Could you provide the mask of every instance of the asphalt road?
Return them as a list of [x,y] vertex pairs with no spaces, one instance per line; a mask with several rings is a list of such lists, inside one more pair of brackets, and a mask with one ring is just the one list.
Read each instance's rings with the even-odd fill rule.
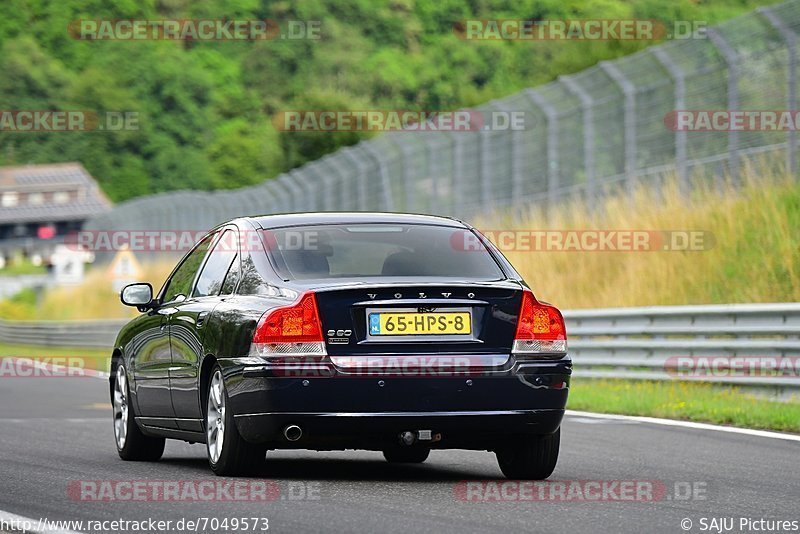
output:
[[[151,502],[131,501],[89,502],[67,490],[81,480],[120,481],[218,481],[207,468],[204,446],[170,441],[163,459],[156,463],[121,462],[114,448],[106,381],[95,378],[5,378],[0,379],[0,510],[36,519],[116,520],[268,517],[271,532],[682,532],[681,521],[687,518],[694,522],[690,532],[701,532],[701,518],[735,517],[737,533],[740,518],[800,520],[800,442],[625,421],[614,421],[568,416],[563,427],[561,459],[550,483],[527,493],[517,499],[512,487],[503,494],[493,492],[503,480],[492,453],[435,450],[424,465],[389,466],[378,452],[272,451],[258,480],[269,479],[278,492],[270,502]],[[613,490],[613,481],[635,481],[657,490],[632,501],[601,500],[589,502],[574,491],[591,487],[586,481],[612,483],[609,498],[622,494]],[[468,495],[477,502],[463,500],[464,481],[479,482]],[[566,501],[551,493],[558,483],[572,496]],[[687,488],[693,488],[695,496],[686,500]]]

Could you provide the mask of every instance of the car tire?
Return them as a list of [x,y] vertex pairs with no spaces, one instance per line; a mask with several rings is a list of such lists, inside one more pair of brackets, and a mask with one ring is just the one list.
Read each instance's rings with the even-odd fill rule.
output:
[[507,478],[517,480],[543,480],[549,477],[554,470],[558,459],[560,440],[560,427],[554,434],[530,437],[520,439],[509,445],[495,451],[500,469]]
[[129,388],[126,369],[122,363],[116,367],[114,387],[112,395],[112,404],[113,408],[115,441],[120,458],[127,461],[158,461],[163,454],[166,439],[147,436],[143,434],[135,421],[135,413],[130,400]]
[[217,476],[230,476],[245,475],[256,471],[263,466],[266,454],[266,447],[246,442],[239,433],[235,423],[233,411],[228,408],[230,404],[221,369],[217,364],[213,370],[205,393],[206,409],[205,415],[206,443],[209,463],[212,470]]
[[428,457],[431,450],[427,448],[417,447],[408,447],[402,448],[398,447],[383,450],[383,455],[386,460],[391,463],[423,463]]

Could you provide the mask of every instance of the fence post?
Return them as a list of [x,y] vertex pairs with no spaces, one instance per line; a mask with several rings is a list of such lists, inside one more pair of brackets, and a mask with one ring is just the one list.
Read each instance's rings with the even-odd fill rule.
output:
[[[738,82],[739,77],[738,66],[738,55],[716,28],[709,28],[707,34],[709,38],[721,54],[728,68],[727,94],[728,104],[728,111],[736,111],[739,107]],[[728,151],[729,171],[734,185],[739,185],[739,161],[738,132],[732,128],[728,133]]]
[[[402,141],[402,134],[397,134],[391,132],[384,135],[385,138],[397,148],[397,160],[400,164],[400,170],[399,175],[396,180],[399,184],[400,189],[403,193],[402,198],[398,197],[396,200],[402,205],[401,211],[410,212],[413,198],[413,190],[409,185],[410,175],[408,154],[406,150],[405,145]],[[390,183],[389,186],[397,187]],[[392,201],[395,202],[394,196]]]
[[304,165],[302,169],[312,176],[315,180],[313,191],[315,198],[320,200],[315,201],[315,206],[318,211],[331,211],[329,207],[330,203],[328,191],[329,186],[328,177],[323,175],[318,168],[321,164],[321,160],[316,160]]
[[431,186],[431,190],[430,194],[431,200],[429,204],[428,212],[434,214],[441,214],[437,209],[440,195],[439,188],[439,177],[437,172],[434,172],[434,167],[432,163],[438,154],[438,148],[436,138],[436,134],[420,134],[430,138],[425,140],[424,144],[425,148],[428,173],[427,173]]
[[292,211],[298,211],[302,209],[300,202],[303,195],[302,190],[290,174],[283,174],[276,179],[287,191],[290,200],[290,204]]
[[533,103],[541,109],[545,116],[547,125],[546,144],[547,172],[547,207],[548,213],[554,207],[557,201],[557,194],[560,180],[559,167],[558,128],[558,113],[555,107],[534,89],[527,89],[523,92]]
[[[341,151],[326,156],[323,161],[327,163],[329,167],[333,169],[338,177],[338,192],[335,184],[330,188],[332,197],[338,199],[338,205],[334,205],[333,211],[348,211],[350,208],[350,201],[352,194],[348,186],[347,179],[347,172],[343,164]],[[339,194],[333,195],[334,190]],[[331,182],[332,178],[329,178],[329,185]]]
[[314,164],[309,166],[311,171],[318,177],[317,187],[322,191],[322,211],[336,211],[334,194],[336,190],[333,183],[335,179],[334,171],[332,171],[327,156],[311,162]]
[[453,143],[452,157],[453,159],[452,164],[453,174],[452,185],[451,185],[453,197],[453,214],[459,217],[464,217],[464,212],[462,211],[463,203],[463,146],[464,136],[474,135],[474,132],[466,132],[460,131],[453,133],[452,137]]
[[[684,73],[666,52],[662,47],[658,46],[650,49],[655,57],[667,71],[672,78],[674,85],[674,111],[684,110],[686,90]],[[687,133],[676,128],[674,141],[675,145],[675,155],[676,161],[675,166],[678,179],[678,185],[680,194],[685,198],[689,198],[689,182],[687,162]]]
[[304,191],[304,197],[305,201],[303,205],[303,210],[310,212],[317,211],[317,206],[316,197],[314,194],[314,188],[306,178],[303,167],[298,169],[294,169],[288,172],[301,187]]
[[[789,60],[788,71],[788,83],[787,106],[788,110],[793,111],[797,111],[797,36],[774,11],[772,8],[764,7],[759,7],[756,11],[765,17],[768,21],[778,32],[785,41],[787,48]],[[794,179],[797,179],[797,133],[795,129],[789,128],[787,134],[787,164],[789,172]]]
[[378,166],[378,171],[380,178],[384,209],[387,211],[394,211],[394,206],[391,188],[391,186],[386,163],[379,152],[374,147],[372,143],[366,142],[361,144],[365,152],[369,154],[375,161]]
[[[490,122],[492,116],[491,111],[496,109],[494,102],[490,102],[480,111],[482,118],[482,126],[478,133],[479,137],[480,147],[479,156],[480,174],[479,174],[481,197],[481,204],[486,207],[486,212],[493,212],[495,205],[494,193],[492,189],[492,171],[490,163],[490,138],[492,131],[487,127],[492,123],[487,121],[488,117]],[[472,209],[474,212],[475,205]]]
[[403,163],[402,181],[405,194],[405,212],[413,212],[415,209],[415,202],[416,184],[413,180],[410,167],[412,150],[409,150],[409,146],[407,142],[398,142],[397,145],[399,148],[402,155],[401,160]]
[[352,147],[347,147],[342,150],[342,154],[353,163],[353,164],[357,169],[358,175],[357,184],[358,191],[357,198],[358,201],[357,206],[358,211],[367,211],[367,179],[366,168],[363,159],[360,154],[357,153],[364,142],[362,142]]
[[291,211],[290,201],[291,200],[284,187],[275,180],[270,180],[263,185],[265,189],[270,195],[281,198],[281,202],[279,202],[279,213],[283,213]]
[[[510,156],[511,190],[509,196],[510,200],[509,205],[513,205],[523,200],[523,191],[524,175],[521,160],[524,152],[523,139],[524,130],[517,130],[511,127],[510,134],[510,146],[509,144]],[[495,103],[496,110],[509,114],[509,124],[513,113],[520,110],[509,109],[502,100]]]
[[558,79],[568,90],[580,100],[582,112],[583,124],[584,164],[586,179],[586,204],[591,209],[594,204],[595,196],[595,170],[594,125],[592,104],[593,102],[592,97],[570,76],[559,76]]
[[636,156],[637,158],[635,107],[636,88],[632,82],[628,80],[616,64],[608,61],[600,61],[599,66],[620,89],[624,97],[623,135],[624,143],[624,164],[628,194],[633,195],[636,178],[637,165]]

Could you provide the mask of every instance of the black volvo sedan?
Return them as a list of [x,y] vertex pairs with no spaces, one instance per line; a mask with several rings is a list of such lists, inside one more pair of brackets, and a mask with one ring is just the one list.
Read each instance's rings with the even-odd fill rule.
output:
[[123,460],[159,460],[167,437],[206,444],[211,469],[218,475],[245,474],[259,467],[269,449],[379,450],[389,462],[424,462],[432,449],[462,448],[495,452],[503,474],[513,479],[544,479],[553,472],[559,452],[560,432],[572,367],[568,356],[564,321],[557,308],[539,301],[504,256],[474,228],[454,219],[417,215],[374,213],[308,213],[239,218],[214,228],[185,255],[155,296],[149,283],[125,286],[120,300],[142,312],[118,334],[112,357],[110,385],[117,450]]

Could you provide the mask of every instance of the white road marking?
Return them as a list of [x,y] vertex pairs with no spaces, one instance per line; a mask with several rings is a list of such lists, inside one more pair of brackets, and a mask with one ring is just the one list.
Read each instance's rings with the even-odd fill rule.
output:
[[38,422],[53,423],[61,422],[78,423],[92,423],[101,421],[106,422],[110,419],[105,417],[101,418],[100,417],[90,418],[62,418],[40,417],[32,417],[30,418],[0,418],[0,423],[34,423]]
[[612,420],[587,417],[571,416],[570,421],[579,423],[584,424],[593,424],[598,425],[616,424],[623,423],[636,424],[636,421],[612,421]]
[[[20,364],[28,365],[37,369],[50,373],[40,377],[67,377],[71,378],[78,377],[80,378],[85,377],[98,378],[106,380],[110,377],[110,373],[91,369],[60,365],[54,365],[48,362],[39,360],[32,358],[6,357],[2,357]],[[40,376],[33,375],[29,378],[39,378]]]
[[800,435],[744,428],[716,425],[704,423],[648,417],[611,414],[606,414],[567,410],[566,414],[572,417],[586,418],[590,418],[631,422],[631,421],[669,426],[734,433],[760,437],[800,442]]

